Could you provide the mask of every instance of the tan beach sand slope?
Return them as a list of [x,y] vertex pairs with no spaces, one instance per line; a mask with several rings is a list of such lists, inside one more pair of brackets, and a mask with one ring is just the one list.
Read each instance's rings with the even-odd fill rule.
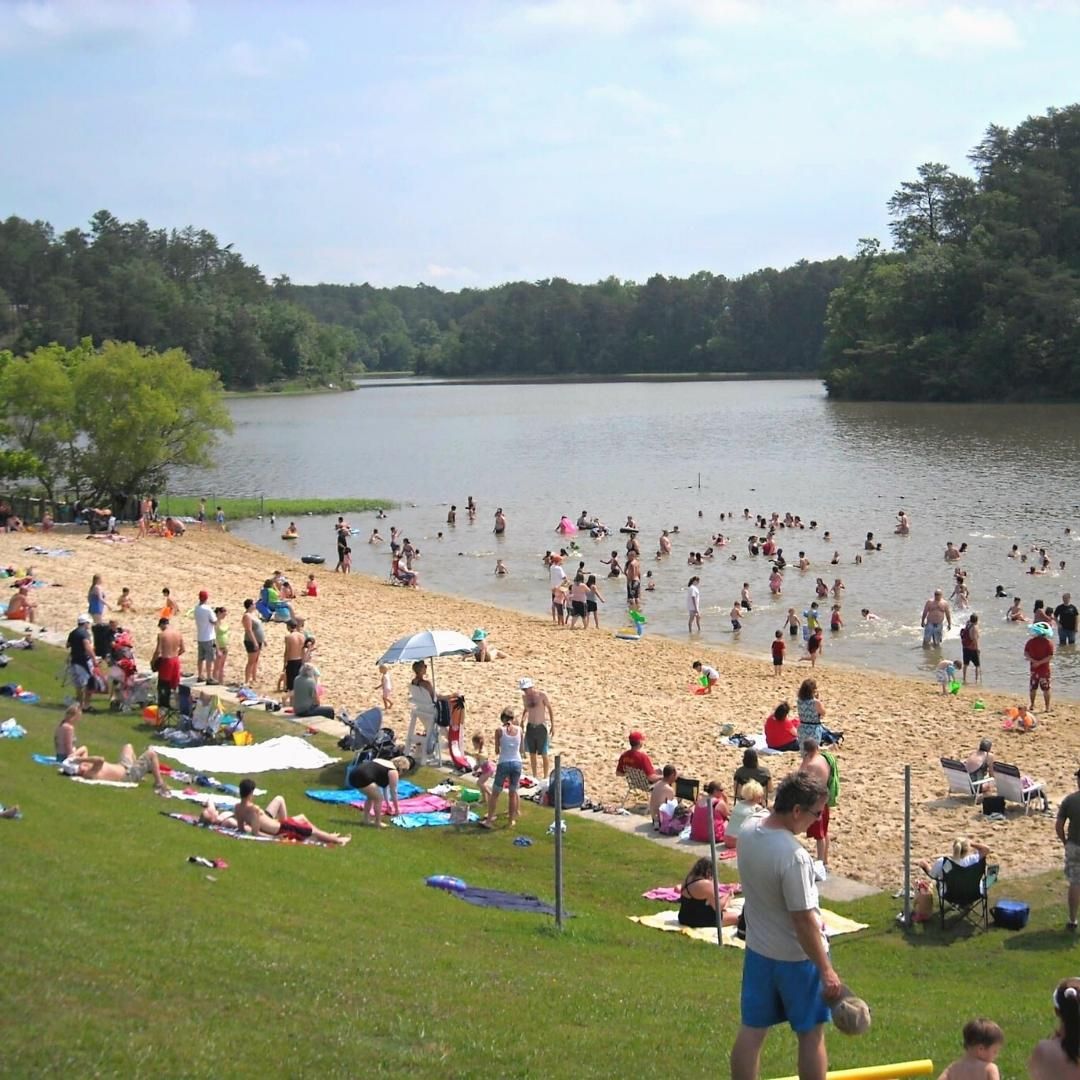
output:
[[[436,664],[438,687],[466,695],[466,735],[479,728],[490,746],[499,711],[507,704],[521,706],[516,679],[527,674],[551,695],[556,718],[555,748],[586,773],[588,796],[618,800],[626,788],[613,769],[631,728],[643,729],[654,763],[674,762],[686,776],[721,779],[727,787],[743,753],[719,738],[719,725],[730,721],[738,731],[761,731],[765,715],[784,697],[792,702],[808,667],[792,663],[774,680],[770,661],[651,636],[635,643],[612,638],[622,621],[617,605],[608,605],[606,630],[568,631],[542,619],[433,593],[393,587],[367,577],[334,575],[329,567],[308,567],[215,531],[191,529],[184,538],[109,545],[71,533],[0,535],[0,565],[33,566],[38,577],[64,587],[35,589],[41,624],[67,631],[85,606],[92,573],[101,572],[109,601],[115,603],[123,585],[130,586],[138,613],[122,621],[135,631],[139,658],[150,657],[163,585],[169,585],[184,614],[194,606],[199,588],[209,589],[212,603],[227,605],[233,632],[228,678],[242,674],[241,605],[277,567],[299,586],[314,569],[322,595],[296,604],[318,639],[317,657],[329,704],[351,710],[379,703],[377,658],[399,635],[425,628],[488,629],[491,642],[511,655],[488,665],[448,658]],[[1020,699],[982,693],[988,711],[973,712],[974,689],[943,698],[934,682],[831,667],[827,659],[815,672],[829,725],[847,734],[840,756],[842,791],[833,826],[832,867],[839,873],[894,889],[902,880],[903,764],[912,764],[915,857],[934,856],[948,849],[956,834],[989,843],[1006,884],[1010,875],[1056,866],[1060,856],[1051,819],[1036,813],[990,824],[968,803],[945,798],[947,788],[937,759],[943,754],[962,758],[984,734],[993,738],[996,755],[1046,783],[1055,804],[1074,787],[1072,775],[1080,762],[1080,728],[1076,704],[1060,700],[1034,733],[1021,736],[1000,731],[1000,709]],[[272,625],[257,688],[271,692],[278,676],[284,626]],[[691,694],[691,662],[700,657],[721,672],[720,692],[704,698]],[[407,723],[407,666],[392,668],[396,701],[386,721],[402,734]],[[73,558],[36,557],[23,552],[27,543],[73,547]],[[762,758],[777,779],[795,764],[794,754]],[[194,670],[194,621],[181,617],[190,659],[184,670]]]

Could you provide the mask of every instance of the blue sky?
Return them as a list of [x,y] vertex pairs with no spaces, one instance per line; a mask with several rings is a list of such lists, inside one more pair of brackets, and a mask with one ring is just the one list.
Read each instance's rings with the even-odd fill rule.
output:
[[703,269],[728,275],[853,252],[859,236],[887,237],[886,200],[922,161],[938,160],[959,169],[989,123],[1013,126],[1029,115],[1079,100],[1074,48],[1080,39],[1080,0],[927,4],[916,0],[759,0],[397,0],[259,0],[0,0],[0,70],[4,90],[0,214],[50,220],[59,230],[83,225],[98,208],[157,226],[208,228],[271,276],[287,272],[294,280],[464,286],[559,276],[590,282],[611,274],[640,281],[657,272],[682,276]]

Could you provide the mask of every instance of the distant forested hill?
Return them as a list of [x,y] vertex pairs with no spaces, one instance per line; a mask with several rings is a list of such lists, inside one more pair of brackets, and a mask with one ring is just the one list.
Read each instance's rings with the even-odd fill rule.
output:
[[969,156],[976,174],[973,180],[934,162],[920,166],[916,180],[904,183],[889,202],[896,252],[883,252],[876,242],[864,242],[845,283],[835,292],[828,306],[825,375],[830,395],[839,399],[948,400],[1080,400],[1080,104],[1030,118],[1012,130],[992,125]]

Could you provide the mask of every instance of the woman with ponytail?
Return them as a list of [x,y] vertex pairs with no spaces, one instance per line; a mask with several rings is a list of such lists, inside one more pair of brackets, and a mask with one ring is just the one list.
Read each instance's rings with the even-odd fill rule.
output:
[[1059,1023],[1054,1035],[1037,1043],[1028,1062],[1030,1080],[1080,1080],[1080,978],[1067,978],[1060,981],[1052,995],[1053,1004]]

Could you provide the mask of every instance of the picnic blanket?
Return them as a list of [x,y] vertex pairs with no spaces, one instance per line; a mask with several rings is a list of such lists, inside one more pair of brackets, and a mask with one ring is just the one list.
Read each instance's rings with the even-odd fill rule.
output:
[[[451,891],[449,894],[476,906],[497,908],[503,910],[550,915],[557,914],[554,906],[540,900],[536,896],[475,887],[468,887],[462,891]],[[563,914],[569,916],[568,912]]]
[[[451,825],[449,813],[443,812],[441,813],[404,813],[391,819],[394,826],[407,829],[412,829],[424,827],[437,827]],[[470,811],[468,815],[468,821],[475,823],[478,819],[478,815]]]
[[263,842],[273,842],[294,845],[328,847],[334,847],[338,845],[326,844],[312,838],[301,841],[291,838],[276,836],[255,835],[217,825],[211,825],[200,821],[198,817],[192,815],[177,813],[173,813],[162,811],[163,815],[175,821],[205,829],[233,839]]
[[[657,887],[642,894],[643,898],[647,899],[667,902],[672,901],[679,901],[681,896],[681,887],[676,885],[668,887]],[[731,884],[720,883],[718,888],[721,895],[728,894],[735,894],[741,892],[741,884],[737,883]]]
[[178,748],[163,746],[150,747],[159,755],[170,758],[197,772],[218,772],[248,775],[261,772],[291,769],[318,769],[336,763],[339,759],[329,756],[300,737],[287,735],[249,746],[213,746]]
[[[747,734],[747,738],[753,738],[754,742],[753,747],[759,754],[774,755],[783,752],[768,746],[764,732]],[[741,748],[740,743],[733,738],[726,740],[733,746]]]
[[[667,910],[653,914],[642,916],[629,916],[630,920],[644,926],[663,931],[675,932],[692,939],[717,945],[716,928],[691,928],[678,924],[678,910]],[[822,907],[820,912],[827,937],[832,938],[866,929],[868,924],[859,923]],[[735,926],[726,926],[722,932],[722,944],[745,950],[745,941],[737,937]],[[744,901],[742,897],[734,897],[726,909],[736,913],[741,912]]]
[[[362,804],[367,797],[356,788],[341,788],[339,789],[309,789],[305,791],[305,795],[320,802],[335,804]],[[425,793],[423,788],[407,780],[398,780],[398,791],[399,799],[404,799]]]

